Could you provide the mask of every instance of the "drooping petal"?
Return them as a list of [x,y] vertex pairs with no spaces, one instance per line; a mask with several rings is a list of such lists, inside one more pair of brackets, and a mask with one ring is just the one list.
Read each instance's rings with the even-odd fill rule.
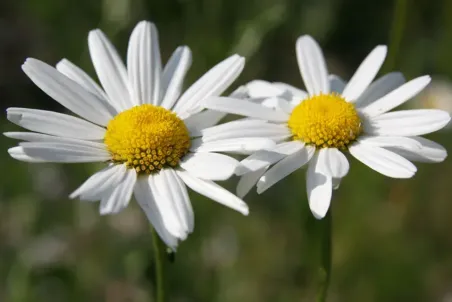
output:
[[310,209],[316,219],[320,219],[324,218],[329,208],[331,202],[333,185],[332,182],[332,178],[321,173],[317,155],[315,155],[310,162],[308,167],[306,179],[306,185],[309,204]]
[[155,198],[151,191],[151,187],[150,187],[148,177],[141,177],[137,179],[134,191],[134,195],[138,203],[145,213],[149,221],[153,226],[155,230],[168,247],[169,247],[174,251],[178,244],[178,238],[170,233],[167,229],[163,221],[162,215],[157,206]]
[[78,197],[82,200],[93,201],[101,200],[105,192],[112,191],[125,176],[127,171],[125,165],[121,164],[113,164],[108,166],[100,171],[96,173],[89,178],[77,189],[72,193],[68,196],[72,199]]
[[335,148],[323,148],[319,150],[317,162],[318,168],[322,173],[328,176],[335,178],[342,178],[348,173],[349,169],[349,162],[345,156],[342,152]]
[[185,203],[184,198],[177,183],[168,182],[173,180],[166,170],[171,170],[169,169],[164,169],[150,176],[149,179],[150,186],[154,195],[156,203],[160,213],[162,214],[163,221],[166,227],[171,234],[183,240],[185,240],[189,232],[188,225],[185,220],[186,213],[183,213],[185,210],[181,203]]
[[190,233],[193,231],[194,225],[194,213],[187,190],[185,184],[173,169],[165,169],[161,171],[161,172],[166,179],[167,186],[170,190],[175,204],[176,210],[179,214],[180,219],[185,229]]
[[212,181],[200,179],[192,175],[186,171],[179,171],[178,169],[177,173],[188,187],[202,195],[203,195],[215,201],[239,212],[244,215],[248,215],[249,211],[248,206],[239,198],[225,189],[218,185]]
[[367,56],[358,68],[342,92],[342,96],[349,101],[353,101],[358,99],[360,95],[364,92],[369,85],[374,79],[383,63],[387,53],[387,46],[379,45],[373,49],[371,53]]
[[160,54],[160,50],[157,29],[153,23],[146,21],[142,21],[137,24],[130,37],[127,55],[127,67],[128,75],[133,94],[132,99],[133,105],[146,104],[150,104],[159,105],[161,97],[161,82],[160,84],[162,66]]
[[107,194],[102,197],[100,204],[100,215],[114,214],[119,212],[123,209],[129,204],[134,188],[137,179],[137,175],[136,171],[132,169],[128,169],[125,173],[124,177],[121,182],[114,187],[110,194]]
[[312,96],[324,93],[329,93],[330,91],[327,68],[323,54],[321,49],[315,40],[309,36],[300,36],[296,43],[296,51],[298,63],[302,77],[309,95]]

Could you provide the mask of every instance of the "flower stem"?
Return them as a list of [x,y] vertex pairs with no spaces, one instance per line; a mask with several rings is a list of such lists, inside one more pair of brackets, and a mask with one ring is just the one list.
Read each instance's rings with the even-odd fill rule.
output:
[[154,229],[151,229],[153,246],[155,271],[155,278],[156,298],[155,302],[164,302],[164,282],[163,277],[164,279],[163,265],[164,247],[157,233]]
[[332,244],[332,239],[331,241],[332,233],[332,220],[331,207],[324,219],[320,221],[321,225],[321,237],[320,241],[321,247],[321,261],[319,271],[319,277],[320,281],[317,298],[317,302],[322,302],[326,301],[328,289],[330,281],[331,273]]
[[394,3],[394,9],[392,22],[390,36],[388,55],[386,61],[384,68],[383,68],[385,72],[390,72],[395,68],[395,64],[402,40],[404,29],[405,31],[407,7],[408,0],[396,0]]

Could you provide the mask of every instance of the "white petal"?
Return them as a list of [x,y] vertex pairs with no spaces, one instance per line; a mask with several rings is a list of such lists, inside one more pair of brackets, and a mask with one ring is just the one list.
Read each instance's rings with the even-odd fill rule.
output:
[[25,155],[36,160],[48,162],[70,163],[91,162],[99,162],[111,160],[111,155],[105,150],[72,144],[60,143],[48,143],[26,142],[20,144]]
[[245,59],[237,55],[233,55],[215,66],[206,73],[197,81],[191,86],[185,92],[179,99],[175,105],[173,111],[175,111],[180,117],[185,118],[190,115],[198,112],[203,109],[202,105],[205,99],[211,96],[217,96],[223,93],[229,86],[240,74],[244,67]]
[[108,99],[105,93],[99,85],[86,73],[80,68],[68,60],[63,58],[56,66],[57,70],[67,76],[67,77],[81,85],[84,88],[90,92],[96,95],[99,99],[107,101]]
[[267,150],[262,150],[255,153],[242,160],[236,170],[236,175],[242,175],[254,171],[259,170],[265,167],[283,159],[284,158],[301,150],[305,147],[304,144],[298,141],[291,141],[276,145],[276,146]]
[[198,178],[185,171],[176,171],[177,173],[185,183],[189,187],[200,194],[205,196],[215,201],[239,212],[247,216],[249,212],[248,206],[239,198],[225,189],[213,182],[212,181],[204,180]]
[[390,110],[404,103],[416,95],[430,83],[431,78],[428,76],[423,76],[410,81],[389,93],[377,100],[371,104],[365,107],[360,109],[360,112],[370,117],[377,116]]
[[128,169],[123,178],[121,182],[113,189],[109,195],[102,197],[100,204],[100,215],[113,214],[118,213],[128,205],[132,196],[133,190],[137,179],[137,175],[136,171],[132,169]]
[[184,227],[190,234],[193,230],[194,226],[194,213],[186,187],[184,183],[173,169],[164,169],[160,171],[166,179],[167,184],[170,189],[169,191],[172,195],[175,208]]
[[106,150],[106,146],[104,143],[68,138],[61,137],[31,132],[5,132],[4,135],[10,138],[32,142],[53,143],[57,143],[69,145],[73,145],[74,148],[83,147],[87,147],[88,149],[92,149],[104,151]]
[[335,148],[323,148],[319,150],[318,159],[318,163],[317,163],[319,170],[321,173],[334,178],[342,178],[348,173],[349,169],[349,162],[345,156],[342,152]]
[[238,161],[231,157],[226,155],[214,153],[189,153],[183,157],[180,163],[180,167],[189,172],[193,175],[200,178],[208,180],[225,180],[230,178],[234,174],[235,170],[239,163]]
[[101,125],[106,125],[112,118],[116,111],[112,106],[85,89],[79,84],[64,75],[51,66],[36,59],[28,58],[22,66],[23,70],[36,85],[47,94],[62,105],[80,116],[94,123]]
[[283,111],[287,116],[287,120],[288,120],[290,115],[292,112],[294,108],[293,104],[292,103],[285,100],[286,99],[278,98],[277,101],[277,108]]
[[450,120],[450,115],[445,111],[433,109],[421,109],[417,110],[404,110],[386,113],[371,119],[368,123],[364,123],[365,134],[391,136],[413,136],[427,134],[438,130],[446,126]]
[[271,97],[278,96],[284,93],[284,89],[279,88],[278,86],[266,81],[260,80],[255,80],[246,84],[246,89],[247,87],[249,97],[254,98],[266,98]]
[[322,219],[326,214],[329,208],[331,202],[332,192],[332,178],[328,176],[323,175],[319,170],[321,169],[318,164],[317,156],[314,156],[310,163],[308,167],[306,179],[307,193],[309,202],[309,206],[311,211],[316,219]]
[[244,116],[254,118],[276,122],[286,122],[289,118],[288,114],[281,110],[268,108],[259,104],[258,104],[241,99],[236,99],[228,97],[211,97],[206,99],[204,103],[205,107],[210,109],[222,112],[226,112],[231,114],[235,114]]
[[399,87],[405,83],[405,79],[402,73],[398,72],[391,72],[381,77],[371,84],[369,86],[361,95],[355,102],[356,106],[360,108],[368,105],[379,99],[384,96],[388,93]]
[[330,91],[333,92],[340,94],[342,94],[343,91],[346,85],[346,83],[343,79],[336,75],[329,75],[328,80],[329,78],[330,87]]
[[315,150],[314,148],[303,148],[289,155],[277,163],[266,172],[259,180],[257,184],[257,193],[260,194],[284,178],[300,168],[306,164],[311,159],[314,154]]
[[300,36],[296,43],[296,51],[299,68],[307,90],[310,96],[317,95],[323,93],[329,93],[330,91],[328,77],[328,73],[322,50],[314,39],[309,36]]
[[108,166],[102,170],[96,173],[89,178],[77,189],[69,196],[71,199],[79,197],[82,200],[94,201],[101,200],[105,193],[110,191],[117,186],[117,185],[124,177],[127,171],[125,165],[121,164],[113,164]]
[[185,201],[179,199],[182,197],[175,191],[179,189],[177,184],[168,182],[175,179],[166,177],[165,169],[159,172],[154,174],[149,177],[149,182],[153,193],[155,197],[155,200],[161,214],[167,230],[173,235],[183,240],[185,240],[188,234],[188,226],[183,221],[185,213],[180,213],[178,204]]
[[162,65],[160,56],[160,52],[157,29],[153,23],[145,21],[141,21],[134,29],[130,37],[127,55],[127,67],[130,84],[134,95],[132,99],[134,105],[145,104],[150,104],[159,105],[161,96],[161,92],[160,81]]
[[364,92],[369,85],[374,79],[383,63],[387,53],[387,46],[380,45],[373,49],[371,53],[367,56],[358,68],[353,76],[348,83],[344,89],[342,96],[349,101],[353,101],[358,99],[360,95]]
[[190,150],[192,152],[225,152],[243,154],[248,154],[262,149],[271,148],[275,145],[274,141],[266,138],[255,138],[251,137],[249,138],[238,138],[221,140],[209,142],[203,142],[203,138],[198,138],[191,141]]
[[226,113],[216,111],[212,110],[204,110],[204,111],[191,115],[183,121],[190,133],[190,136],[193,137],[200,136],[203,129],[216,125],[221,119],[227,115]]
[[396,136],[362,136],[357,139],[360,143],[372,146],[381,147],[394,147],[399,148],[416,151],[422,149],[422,144],[416,140],[412,138],[408,137]]
[[237,197],[241,198],[245,197],[252,188],[256,185],[258,181],[267,170],[268,166],[263,168],[249,173],[247,173],[240,177],[240,179],[237,185],[236,191]]
[[[206,128],[211,127],[219,123],[227,114],[227,113],[210,110],[202,110],[204,111],[189,116],[189,117],[184,120],[185,125],[189,130],[191,137],[201,136],[201,130]],[[239,99],[247,97],[246,89],[244,86],[240,86],[240,87],[233,91],[230,96],[235,98],[239,98]]]
[[48,161],[43,159],[32,157],[26,154],[24,151],[23,147],[19,146],[15,146],[17,147],[9,148],[8,151],[9,155],[13,158],[17,160],[32,163],[41,163],[48,162]]
[[161,106],[168,109],[171,109],[177,100],[181,93],[185,76],[191,65],[192,61],[192,54],[190,49],[186,46],[181,46],[176,49],[165,66],[162,77],[162,90],[165,94],[162,101]]
[[349,152],[360,161],[374,170],[386,176],[394,178],[411,178],[415,173],[417,169],[412,163],[401,156],[395,153],[379,147],[371,146],[359,143],[355,143],[349,147]]
[[102,140],[105,135],[105,129],[89,122],[69,115],[48,111],[23,108],[7,108],[7,116],[8,120],[26,129],[33,131],[70,138],[89,140]]
[[250,137],[263,137],[273,139],[283,137],[289,137],[292,135],[286,126],[273,124],[258,120],[240,120],[226,123],[201,130],[201,134],[204,142],[216,141],[226,139]]
[[91,59],[99,79],[111,102],[121,111],[129,109],[134,105],[130,92],[130,86],[128,79],[127,71],[122,60],[114,47],[101,30],[97,29],[90,32],[88,38],[88,43]]
[[447,151],[444,147],[437,143],[427,139],[420,137],[411,137],[408,139],[415,141],[422,146],[418,149],[407,148],[404,146],[396,146],[388,148],[387,149],[396,153],[404,157],[409,160],[413,161],[430,163],[443,162],[447,156]]
[[134,195],[141,208],[142,208],[151,224],[167,246],[174,250],[175,250],[178,244],[178,240],[176,236],[171,235],[166,228],[163,222],[162,214],[160,212],[155,200],[154,196],[151,192],[151,189],[148,181],[149,177],[139,177],[135,186]]
[[288,84],[280,82],[272,82],[273,86],[287,91],[294,97],[295,97],[298,99],[303,99],[308,97],[308,93],[307,92],[303,90]]

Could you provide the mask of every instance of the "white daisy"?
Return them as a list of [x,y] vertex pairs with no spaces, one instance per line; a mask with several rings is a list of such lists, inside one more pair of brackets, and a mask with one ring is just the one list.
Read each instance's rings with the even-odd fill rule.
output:
[[[409,161],[440,162],[448,155],[442,146],[419,136],[438,130],[445,126],[450,120],[449,114],[440,110],[406,110],[387,112],[413,97],[431,81],[429,76],[420,77],[405,83],[400,73],[390,73],[371,83],[378,72],[386,55],[386,46],[377,46],[365,59],[347,84],[337,77],[328,75],[326,64],[320,46],[309,36],[301,36],[296,43],[296,50],[299,68],[306,87],[307,92],[283,83],[270,83],[262,81],[254,81],[247,85],[251,97],[260,99],[249,100],[215,97],[206,100],[204,105],[208,108],[272,122],[275,129],[286,127],[287,136],[274,147],[256,153],[243,160],[237,174],[244,175],[240,181],[237,190],[238,196],[243,196],[257,183],[257,192],[261,193],[294,171],[308,164],[306,183],[310,208],[315,217],[319,219],[325,216],[329,208],[333,189],[338,187],[340,179],[349,172],[349,163],[343,152],[348,152],[360,161],[381,174],[395,178],[410,178],[416,173],[416,167]],[[269,129],[267,137],[274,138],[273,129]]]
[[[245,121],[214,126],[225,114],[211,111],[202,111],[202,101],[207,97],[220,95],[237,78],[244,66],[244,58],[234,55],[216,65],[181,95],[183,80],[191,62],[191,53],[188,47],[178,47],[162,70],[156,27],[150,22],[141,22],[135,28],[130,38],[127,56],[127,70],[112,44],[100,30],[91,31],[88,38],[90,54],[103,90],[82,70],[66,60],[59,62],[56,69],[36,59],[27,59],[23,66],[24,71],[36,85],[58,102],[81,118],[49,111],[11,107],[7,111],[8,120],[32,132],[7,132],[5,136],[26,141],[8,150],[13,158],[28,162],[52,162],[67,163],[90,162],[106,162],[108,166],[92,176],[69,196],[91,201],[100,200],[100,214],[116,213],[126,207],[133,194],[163,241],[173,249],[192,232],[194,224],[193,212],[186,186],[247,216],[249,207],[240,199],[212,181],[227,179],[234,174],[238,161],[231,157],[217,153],[223,151],[249,154],[262,148],[274,146],[274,142],[270,139],[243,134],[236,130],[250,124]],[[260,120],[256,127],[268,124]]]

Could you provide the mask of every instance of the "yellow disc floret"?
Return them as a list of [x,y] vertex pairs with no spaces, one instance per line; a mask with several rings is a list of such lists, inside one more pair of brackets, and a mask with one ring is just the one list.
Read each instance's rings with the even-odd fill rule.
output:
[[122,112],[109,122],[105,136],[104,141],[108,149],[112,155],[112,161],[120,163],[126,163],[127,167],[135,169],[138,173],[142,172],[147,173],[158,171],[165,166],[176,166],[180,160],[188,151],[190,144],[190,140],[189,133],[183,121],[172,112],[164,108],[148,104],[144,104]]
[[307,144],[312,145],[318,148],[325,148],[329,147],[334,148],[345,149],[353,141],[357,138],[361,131],[361,122],[358,114],[353,104],[348,102],[338,94],[332,93],[330,94],[322,94],[308,98],[295,107],[292,112],[288,121],[288,125],[293,135],[293,140],[300,140]]

